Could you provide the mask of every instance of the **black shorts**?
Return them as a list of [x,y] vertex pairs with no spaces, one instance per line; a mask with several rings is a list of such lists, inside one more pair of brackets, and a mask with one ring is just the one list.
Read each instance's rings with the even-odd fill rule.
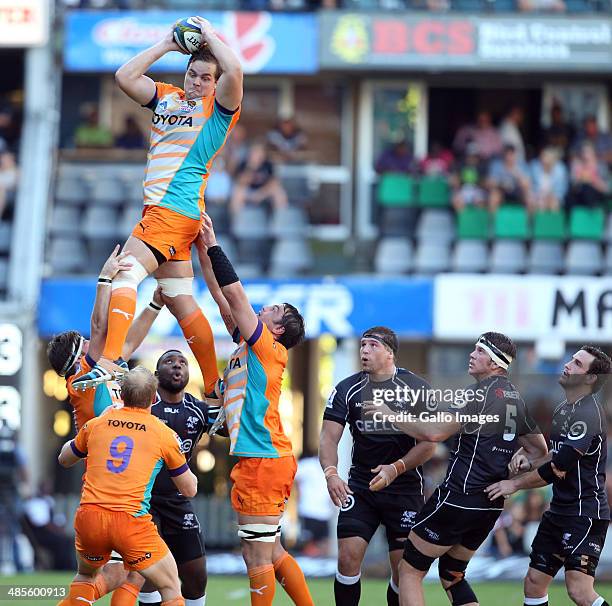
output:
[[199,522],[191,501],[185,498],[179,498],[171,496],[152,496],[150,512],[161,536],[168,546],[178,565],[204,556],[205,550]]
[[347,506],[340,508],[337,527],[337,539],[347,538],[358,536],[369,542],[381,523],[385,528],[389,551],[403,549],[405,541],[417,515],[424,503],[424,497],[420,495],[398,495],[355,489],[353,495],[349,495]]
[[576,569],[576,564],[580,564],[580,559],[571,556],[586,556],[590,560],[593,572],[599,560],[604,544],[608,527],[610,521],[578,516],[568,516],[556,514],[546,511],[543,516],[536,535],[531,545],[532,549],[530,566],[554,577],[561,567],[571,570]]
[[490,503],[485,495],[466,495],[438,487],[428,500],[415,521],[412,530],[421,538],[430,543],[441,546],[461,545],[470,550],[476,551],[485,540],[495,524],[503,509],[503,498]]

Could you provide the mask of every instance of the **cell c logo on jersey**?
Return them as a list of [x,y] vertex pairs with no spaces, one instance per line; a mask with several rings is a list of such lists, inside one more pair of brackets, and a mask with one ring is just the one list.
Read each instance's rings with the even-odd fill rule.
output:
[[573,423],[569,430],[567,435],[570,440],[577,440],[582,438],[586,435],[587,431],[587,426],[585,422],[581,421],[576,421],[578,422]]
[[180,451],[184,454],[189,452],[192,446],[192,441],[191,439],[187,439],[185,440],[181,440],[181,446]]
[[345,504],[340,507],[340,511],[344,512],[349,511],[353,507],[355,503],[355,498],[351,495],[347,495],[347,498]]

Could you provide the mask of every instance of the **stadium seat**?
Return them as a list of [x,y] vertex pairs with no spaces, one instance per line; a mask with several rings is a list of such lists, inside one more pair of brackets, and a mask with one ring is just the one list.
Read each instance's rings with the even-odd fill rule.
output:
[[290,205],[299,207],[304,206],[313,198],[313,192],[307,177],[282,177],[281,182],[287,195]]
[[[85,247],[81,240],[77,238],[67,238],[55,237],[51,242],[49,249],[49,261],[52,267],[54,273],[78,273],[84,270],[87,266],[87,255]],[[91,271],[98,271],[100,268],[92,268]]]
[[399,274],[409,272],[412,266],[413,248],[411,242],[404,238],[393,238],[384,238],[379,242],[374,259],[374,269],[379,274]]
[[608,276],[612,276],[612,244],[608,244],[606,251],[604,262],[604,274]]
[[80,224],[81,212],[80,208],[76,206],[61,206],[57,205],[53,207],[50,229],[52,235],[72,235]]
[[604,234],[604,211],[600,208],[594,208],[574,207],[570,214],[569,237],[573,239],[600,240]]
[[138,206],[132,205],[126,205],[121,209],[117,229],[117,235],[126,240],[142,217],[143,208],[142,205]]
[[89,206],[85,211],[82,223],[82,233],[90,240],[113,238],[118,238],[118,217],[116,212],[112,207],[104,206]]
[[421,241],[429,239],[438,242],[449,243],[453,241],[455,237],[455,229],[452,216],[449,212],[440,210],[426,209],[421,214],[416,232],[418,240]]
[[400,173],[386,173],[381,176],[378,186],[377,197],[378,202],[381,206],[392,207],[400,207],[411,206],[415,204],[415,183],[413,178],[407,175]]
[[230,230],[230,222],[229,209],[227,204],[212,202],[208,202],[206,205],[206,212],[210,217],[214,225],[215,233],[228,233]]
[[263,207],[257,206],[246,206],[237,215],[233,217],[232,226],[233,235],[238,238],[259,239],[263,239],[269,237],[269,232],[268,219],[266,211]]
[[607,221],[605,233],[605,238],[606,242],[611,243],[612,243],[612,212],[609,212],[607,217]]
[[464,273],[480,273],[485,271],[488,266],[488,250],[485,242],[478,240],[459,240],[456,244],[452,255],[451,264],[452,271]]
[[565,216],[563,212],[540,211],[535,213],[533,217],[533,238],[537,240],[564,240],[566,235]]
[[523,242],[512,240],[496,240],[492,246],[490,268],[491,273],[510,274],[516,274],[524,271],[526,264],[526,255],[525,246]]
[[127,195],[123,181],[118,178],[94,178],[91,183],[91,201],[95,204],[103,204],[109,206],[117,206],[122,205]]
[[528,238],[528,214],[524,207],[513,205],[507,205],[499,208],[496,212],[494,218],[494,237],[498,239],[521,239],[523,240]]
[[419,183],[419,204],[424,207],[450,207],[450,191],[447,179],[443,177],[423,177]]
[[302,237],[307,234],[308,226],[308,222],[305,214],[303,210],[297,207],[287,207],[289,208],[279,209],[274,212],[271,223],[271,232],[274,237],[281,238],[286,238],[291,236]]
[[557,242],[547,241],[534,241],[531,246],[528,258],[528,273],[551,275],[560,273],[563,269],[563,248],[561,244]]
[[125,193],[124,197],[125,201],[128,205],[138,206],[142,207],[144,198],[143,189],[143,184],[141,179],[136,180],[126,180],[124,188]]
[[56,202],[66,205],[72,205],[79,206],[89,200],[89,190],[85,182],[79,178],[59,176],[55,196]]
[[8,286],[8,260],[0,257],[0,291],[5,292]]
[[458,238],[463,239],[487,239],[489,236],[489,213],[486,209],[475,207],[467,207],[458,213]]
[[565,262],[565,269],[567,274],[574,275],[595,275],[601,272],[603,263],[602,253],[600,245],[595,242],[590,242],[574,241],[569,243],[566,253]]
[[380,231],[380,235],[384,237],[412,237],[414,233],[418,215],[418,208],[389,207],[381,207]]
[[0,254],[9,252],[11,247],[11,224],[7,222],[0,222]]
[[444,272],[448,270],[450,262],[450,256],[448,244],[434,241],[422,241],[419,245],[415,256],[414,269],[414,273],[421,274],[430,275]]
[[301,274],[307,271],[312,267],[313,263],[312,253],[307,239],[296,237],[288,237],[277,241],[274,245],[272,250],[270,264],[270,273],[276,277],[290,277],[296,274]]

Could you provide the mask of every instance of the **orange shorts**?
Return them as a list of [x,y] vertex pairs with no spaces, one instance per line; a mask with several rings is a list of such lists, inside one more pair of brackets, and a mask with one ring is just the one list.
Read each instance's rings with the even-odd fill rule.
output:
[[186,261],[191,260],[191,245],[197,237],[201,226],[201,220],[195,220],[163,207],[151,205],[145,205],[143,212],[143,217],[135,227],[131,235],[158,250],[167,260]]
[[236,512],[246,515],[277,516],[284,512],[286,502],[290,495],[297,468],[297,464],[293,455],[274,459],[270,458],[241,458],[233,468],[230,477],[233,483],[231,494],[232,506]]
[[107,510],[91,505],[85,505],[78,508],[75,517],[75,542],[76,550],[83,559],[95,568],[103,566],[108,561],[113,550],[119,553],[123,557],[125,569],[138,570],[146,569],[160,560],[170,551],[159,535],[150,515],[135,517],[131,513]]

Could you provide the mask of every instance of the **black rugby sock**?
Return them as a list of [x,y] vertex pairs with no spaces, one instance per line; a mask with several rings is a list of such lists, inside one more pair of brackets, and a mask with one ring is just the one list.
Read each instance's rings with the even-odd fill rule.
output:
[[348,577],[337,573],[334,583],[334,594],[336,606],[357,606],[359,603],[361,592],[360,574],[355,577]]
[[400,606],[399,603],[399,595],[393,588],[389,582],[387,589],[387,605],[390,606]]

